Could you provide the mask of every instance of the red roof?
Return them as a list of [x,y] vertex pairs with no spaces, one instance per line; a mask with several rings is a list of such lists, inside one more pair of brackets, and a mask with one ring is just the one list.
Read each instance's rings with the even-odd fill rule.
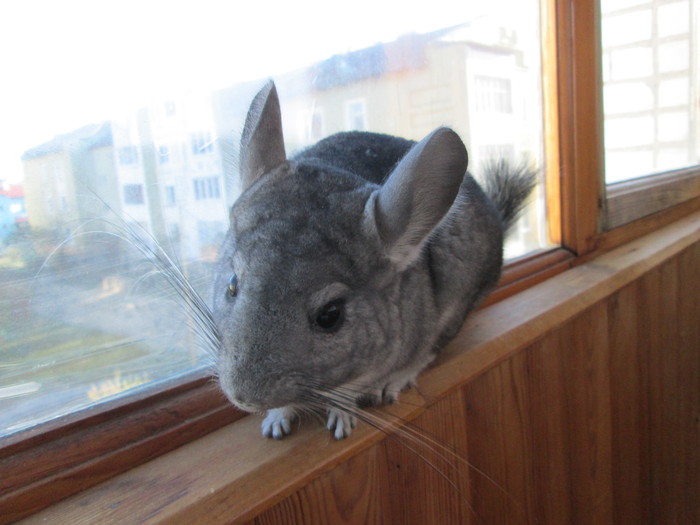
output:
[[0,195],[6,196],[10,198],[19,198],[24,197],[23,189],[21,185],[17,184],[8,184],[10,185],[0,186]]

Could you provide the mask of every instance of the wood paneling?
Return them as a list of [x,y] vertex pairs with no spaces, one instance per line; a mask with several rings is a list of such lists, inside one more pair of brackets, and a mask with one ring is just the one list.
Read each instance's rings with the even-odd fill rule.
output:
[[649,324],[643,321],[648,314],[637,307],[644,296],[640,289],[640,283],[636,283],[623,289],[608,301],[608,317],[610,338],[610,355],[611,387],[611,397],[617,401],[612,404],[612,446],[615,453],[612,458],[613,481],[615,508],[615,521],[621,523],[651,523],[650,500],[645,496],[650,494],[649,461],[649,411],[649,380],[648,339],[640,341],[641,329]]
[[281,502],[263,513],[252,522],[257,525],[302,523],[312,525],[319,525],[353,523],[373,525],[383,523],[383,517],[390,514],[387,496],[388,487],[385,455],[380,444],[378,444],[343,463],[333,470],[316,479]]
[[389,485],[388,497],[391,522],[412,525],[428,523],[437,516],[446,523],[473,523],[473,510],[470,505],[470,483],[473,473],[468,463],[467,436],[464,399],[461,392],[457,391],[434,405],[403,430],[383,442],[385,451]]

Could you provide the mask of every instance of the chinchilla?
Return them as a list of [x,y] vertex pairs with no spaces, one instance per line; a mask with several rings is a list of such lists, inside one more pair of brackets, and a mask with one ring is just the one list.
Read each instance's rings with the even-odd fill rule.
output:
[[261,428],[264,436],[280,438],[291,432],[291,423],[300,411],[327,411],[327,425],[337,440],[350,435],[359,407],[394,401],[457,332],[467,315],[499,280],[502,264],[503,238],[535,184],[535,173],[525,168],[512,169],[505,163],[494,164],[482,188],[467,171],[468,153],[458,134],[447,128],[438,128],[419,142],[370,132],[342,132],[331,136],[289,158],[285,154],[279,99],[271,81],[257,93],[249,110],[242,135],[240,161],[243,192],[230,210],[230,228],[223,243],[214,284],[213,318],[221,341],[216,370],[224,393],[237,407],[250,412],[268,411]]

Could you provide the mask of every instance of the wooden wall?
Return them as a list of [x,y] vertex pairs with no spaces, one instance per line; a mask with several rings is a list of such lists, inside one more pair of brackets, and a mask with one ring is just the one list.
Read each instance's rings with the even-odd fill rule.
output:
[[439,401],[410,425],[423,435],[417,443],[408,435],[384,439],[311,481],[249,522],[255,524],[505,524],[510,523],[557,524],[597,523],[620,524],[700,524],[700,245],[695,244],[590,306],[528,346],[475,377]]

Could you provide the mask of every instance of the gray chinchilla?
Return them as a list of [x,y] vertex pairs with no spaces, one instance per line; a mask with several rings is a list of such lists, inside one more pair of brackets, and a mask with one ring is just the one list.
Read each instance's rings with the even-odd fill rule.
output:
[[243,192],[230,211],[230,227],[222,248],[215,281],[214,319],[221,338],[217,369],[223,391],[236,406],[250,412],[269,411],[261,427],[265,436],[279,438],[289,433],[297,411],[328,411],[328,427],[338,440],[350,434],[358,407],[392,401],[433,359],[442,346],[455,335],[467,315],[497,281],[501,272],[503,237],[534,185],[534,173],[526,169],[510,169],[504,162],[493,167],[483,190],[467,172],[467,151],[455,131],[439,128],[418,143],[382,134],[358,132],[336,133],[287,160],[284,147],[279,102],[274,84],[270,82],[253,98],[241,140],[241,171]]

